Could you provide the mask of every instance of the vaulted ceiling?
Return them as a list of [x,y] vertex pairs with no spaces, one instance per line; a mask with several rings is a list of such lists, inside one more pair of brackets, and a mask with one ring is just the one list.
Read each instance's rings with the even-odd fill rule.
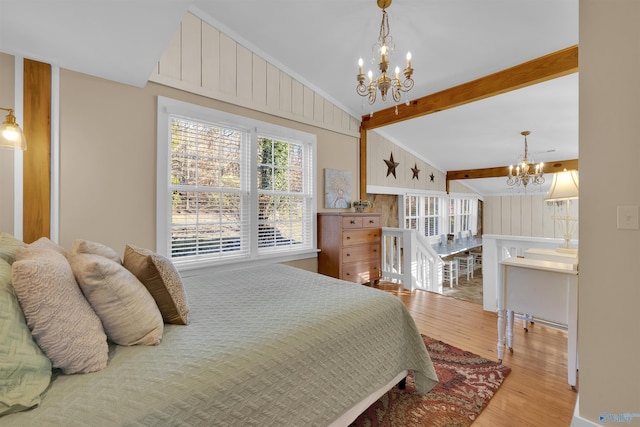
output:
[[[137,86],[143,86],[186,12],[190,10],[358,118],[390,105],[370,105],[355,92],[358,57],[364,57],[366,69],[373,55],[371,48],[377,38],[382,13],[374,0],[107,0],[98,2],[78,0],[0,0],[0,51],[50,62],[62,67]],[[395,0],[387,9],[391,33],[396,46],[390,61],[403,67],[406,50],[412,52],[415,84],[409,99],[415,99],[474,80],[559,50],[578,44],[578,0]],[[578,74],[566,76],[376,130],[395,143],[418,155],[441,171],[492,167],[514,163],[523,150],[522,130],[530,130],[529,147],[537,162],[578,158]],[[516,191],[507,187],[502,178],[464,181],[483,195],[506,194]]]

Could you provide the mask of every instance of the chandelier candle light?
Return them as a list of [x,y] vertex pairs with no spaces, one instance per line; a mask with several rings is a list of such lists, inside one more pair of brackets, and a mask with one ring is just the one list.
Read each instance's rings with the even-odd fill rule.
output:
[[524,156],[519,161],[515,169],[515,173],[514,175],[513,165],[509,165],[509,170],[507,182],[508,186],[520,186],[521,184],[526,188],[527,185],[531,183],[535,185],[542,185],[545,181],[543,174],[543,168],[544,164],[542,162],[538,164],[529,163],[530,161],[528,153],[528,147],[527,136],[532,132],[528,131],[524,131],[520,133],[524,136]]
[[[373,51],[377,50],[380,56],[380,61],[378,65],[380,74],[375,80],[371,70],[368,71],[369,84],[365,85],[365,76],[363,72],[363,61],[361,57],[358,62],[359,66],[359,71],[357,77],[358,84],[356,90],[359,95],[368,97],[368,101],[370,105],[374,104],[377,98],[378,89],[384,103],[387,98],[387,94],[390,92],[393,99],[396,103],[400,102],[403,92],[408,92],[413,88],[414,82],[412,78],[413,70],[411,66],[411,53],[408,52],[406,58],[406,67],[403,72],[404,76],[404,80],[400,81],[400,67],[395,67],[395,77],[391,78],[387,73],[390,65],[388,58],[394,49],[395,45],[390,34],[388,19],[386,8],[391,5],[392,0],[377,0],[377,4],[382,10],[382,19],[377,43],[373,44]],[[374,58],[371,63],[375,62]]]

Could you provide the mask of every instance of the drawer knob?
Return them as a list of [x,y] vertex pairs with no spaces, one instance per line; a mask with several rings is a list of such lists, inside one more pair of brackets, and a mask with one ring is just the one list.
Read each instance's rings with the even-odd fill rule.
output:
[[372,224],[374,223],[374,220],[369,220],[369,223]]
[[377,253],[377,249],[375,249],[374,248],[373,253]]
[[355,220],[351,220],[350,222],[351,224],[355,224]]
[[349,236],[346,237],[348,241],[350,239],[352,238]]
[[348,257],[352,255],[349,253],[346,254],[347,258]]

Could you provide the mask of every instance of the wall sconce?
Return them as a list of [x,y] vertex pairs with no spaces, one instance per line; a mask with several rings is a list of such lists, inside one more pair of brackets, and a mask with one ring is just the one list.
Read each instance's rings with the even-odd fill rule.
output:
[[5,108],[0,107],[0,110],[8,111],[9,112],[5,119],[4,123],[0,127],[0,147],[5,148],[26,150],[26,139],[22,131],[16,122],[16,118],[13,114],[13,109]]

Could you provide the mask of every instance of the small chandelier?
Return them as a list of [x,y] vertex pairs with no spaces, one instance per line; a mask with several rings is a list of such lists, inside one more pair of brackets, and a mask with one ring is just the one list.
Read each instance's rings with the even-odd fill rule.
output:
[[524,156],[519,159],[518,164],[515,169],[515,175],[513,165],[509,165],[509,170],[507,182],[508,186],[520,186],[521,184],[525,187],[530,184],[539,185],[543,184],[545,180],[543,176],[543,164],[542,162],[538,164],[530,163],[530,159],[528,153],[528,148],[527,137],[530,133],[530,131],[524,131],[520,134],[524,136]]
[[[371,69],[368,73],[369,83],[365,85],[365,76],[363,73],[363,61],[361,57],[359,60],[359,72],[357,76],[358,84],[356,88],[357,93],[362,96],[367,96],[369,104],[374,104],[379,90],[383,102],[386,101],[388,93],[391,93],[392,98],[396,103],[400,102],[403,92],[408,92],[413,88],[414,82],[412,78],[413,69],[411,67],[411,53],[407,52],[407,58],[406,67],[403,72],[404,76],[404,81],[400,81],[400,71],[399,67],[395,67],[395,77],[391,78],[387,73],[389,68],[389,62],[388,57],[396,47],[389,33],[390,32],[386,8],[391,5],[392,0],[377,0],[377,4],[382,10],[382,19],[379,33],[378,40],[373,46],[372,50],[377,50],[380,56],[380,61],[378,65],[380,72],[379,78],[374,79]],[[374,57],[372,63],[376,62]]]

